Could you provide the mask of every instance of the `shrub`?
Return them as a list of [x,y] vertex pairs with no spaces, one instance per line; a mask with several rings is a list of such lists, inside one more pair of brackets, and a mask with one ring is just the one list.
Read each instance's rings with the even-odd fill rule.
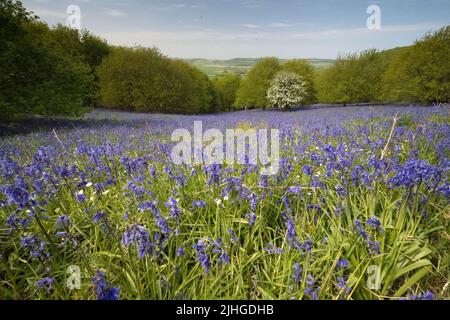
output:
[[300,105],[304,102],[307,95],[307,90],[305,82],[302,77],[294,73],[282,71],[277,74],[271,83],[271,85],[267,92],[267,98],[274,106],[285,109],[294,106]]

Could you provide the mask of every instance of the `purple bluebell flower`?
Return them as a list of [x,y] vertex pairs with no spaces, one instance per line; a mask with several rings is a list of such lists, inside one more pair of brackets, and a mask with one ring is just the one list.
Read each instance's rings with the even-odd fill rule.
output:
[[127,228],[122,237],[121,244],[126,247],[130,247],[131,245],[136,244],[138,249],[138,258],[142,258],[146,255],[151,255],[154,250],[154,245],[155,244],[151,243],[148,231],[141,225],[132,225]]
[[9,235],[10,234],[15,231],[22,229],[26,231],[27,230],[30,223],[30,219],[28,218],[22,218],[17,215],[18,214],[12,213],[14,214],[9,215],[6,221],[6,223],[10,228],[8,231]]
[[435,300],[435,294],[430,291],[427,291],[422,294],[409,296],[409,299],[412,300]]
[[294,263],[293,268],[293,272],[292,276],[293,280],[295,283],[299,283],[301,281],[302,277],[302,268],[299,263]]
[[195,244],[193,246],[197,256],[196,261],[200,262],[203,268],[205,273],[208,273],[210,269],[211,265],[210,259],[206,251],[207,246],[203,240],[197,240],[199,241]]
[[280,255],[284,253],[284,250],[281,248],[276,247],[272,242],[270,242],[267,247],[264,248],[264,251],[271,254],[278,254]]
[[230,241],[233,243],[237,243],[239,242],[239,238],[237,237],[235,232],[232,228],[228,228],[228,233],[230,236]]
[[183,248],[180,244],[180,246],[178,246],[176,256],[178,257],[185,256],[185,253]]
[[48,258],[51,256],[50,255],[46,250],[47,245],[46,242],[41,241],[38,236],[34,235],[28,235],[30,236],[23,237],[21,240],[21,246],[27,249],[28,249],[30,256],[34,258]]
[[35,285],[38,290],[45,290],[48,294],[52,289],[52,285],[54,281],[54,279],[50,277],[45,277],[35,282]]
[[312,167],[308,165],[304,165],[302,168],[302,171],[305,175],[312,176],[313,172],[313,171]]
[[66,215],[61,215],[56,219],[56,223],[55,224],[57,229],[65,229],[71,226],[71,222],[68,216]]
[[104,272],[97,270],[96,274],[93,279],[93,283],[95,287],[95,289],[97,300],[119,300],[120,294],[120,289],[117,287],[112,287],[108,281],[107,280]]
[[383,232],[383,229],[381,223],[377,217],[373,216],[374,217],[369,218],[366,223],[367,225],[371,226],[371,227],[379,232]]
[[339,269],[344,269],[348,267],[349,267],[349,263],[348,260],[344,259],[345,258],[340,258],[337,263],[336,267]]
[[197,200],[193,201],[192,205],[195,209],[195,207],[199,208],[203,208],[206,207],[206,202],[202,200]]
[[252,212],[253,213],[246,214],[246,217],[249,222],[249,226],[252,227],[253,227],[256,221],[257,216],[256,215],[256,214]]
[[368,240],[369,238],[369,236],[367,232],[366,232],[364,227],[359,219],[356,219],[354,223],[355,226],[358,233],[364,240]]

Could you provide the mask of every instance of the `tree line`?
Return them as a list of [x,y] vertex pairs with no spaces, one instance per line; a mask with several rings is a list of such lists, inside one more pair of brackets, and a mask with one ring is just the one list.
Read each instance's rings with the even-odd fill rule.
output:
[[339,103],[388,102],[411,103],[439,103],[450,102],[450,25],[432,33],[430,32],[411,46],[382,51],[369,50],[359,53],[349,54],[339,57],[331,68],[317,72],[315,82],[319,101],[326,103]]
[[[224,111],[248,108],[266,108],[278,104],[286,106],[287,101],[304,105],[320,102],[344,104],[370,102],[416,102],[425,103],[450,101],[450,26],[426,35],[412,46],[383,51],[371,50],[340,56],[331,67],[319,71],[305,60],[292,60],[282,63],[275,57],[261,58],[244,77],[231,73],[210,79],[198,69],[183,61],[165,56],[156,48],[131,48],[112,46],[102,39],[86,31],[80,31],[62,26],[50,27],[24,8],[19,1],[0,0],[0,97],[0,110],[2,117],[18,117],[33,114],[46,116],[65,115],[77,116],[97,106],[130,111],[192,114]],[[289,90],[289,86],[297,86],[295,90]]]

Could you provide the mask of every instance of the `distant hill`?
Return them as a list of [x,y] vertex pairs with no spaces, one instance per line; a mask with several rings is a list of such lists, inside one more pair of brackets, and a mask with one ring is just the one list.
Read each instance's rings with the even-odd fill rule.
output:
[[[212,77],[219,75],[225,72],[232,72],[243,75],[247,73],[250,68],[260,59],[258,58],[234,58],[229,60],[196,59],[186,59],[185,61],[195,66],[209,76]],[[315,67],[319,69],[324,68],[332,64],[335,60],[327,59],[304,59],[311,63]],[[288,60],[281,59],[280,62],[284,62]]]

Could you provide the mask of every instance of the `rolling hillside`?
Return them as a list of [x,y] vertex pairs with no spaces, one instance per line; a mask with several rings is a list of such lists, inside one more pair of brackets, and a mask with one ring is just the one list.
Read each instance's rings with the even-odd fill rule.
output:
[[[251,67],[260,59],[256,58],[235,58],[228,60],[222,60],[200,59],[187,59],[186,61],[191,64],[197,67],[209,76],[212,77],[222,74],[224,72],[234,72],[240,74],[246,74]],[[317,68],[324,68],[332,64],[334,60],[324,59],[306,59]],[[280,60],[283,62],[287,60]]]

